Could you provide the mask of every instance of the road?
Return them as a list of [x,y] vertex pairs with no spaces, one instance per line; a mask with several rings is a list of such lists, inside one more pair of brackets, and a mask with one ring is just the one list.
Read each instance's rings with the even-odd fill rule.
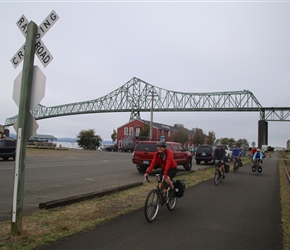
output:
[[[132,162],[132,153],[98,151],[70,150],[61,151],[51,150],[41,150],[38,154],[28,152],[26,158],[24,197],[23,214],[27,215],[38,209],[39,204],[50,201],[98,191],[122,185],[143,181],[143,176],[137,171],[135,166]],[[0,221],[11,220],[11,211],[13,200],[14,176],[14,171],[15,161],[0,161]],[[179,171],[185,171],[179,165]],[[199,167],[193,166],[197,169]]]
[[263,173],[258,176],[251,172],[250,164],[243,166],[237,174],[228,173],[224,182],[215,186],[212,180],[205,181],[193,187],[186,189],[185,196],[178,200],[178,204],[172,212],[168,211],[166,207],[162,207],[154,223],[148,223],[145,219],[143,209],[124,215],[98,226],[93,229],[76,235],[43,248],[40,250],[61,249],[181,249],[253,249],[274,250],[283,249],[282,241],[281,212],[279,189],[279,175],[277,158],[271,158],[264,161]]

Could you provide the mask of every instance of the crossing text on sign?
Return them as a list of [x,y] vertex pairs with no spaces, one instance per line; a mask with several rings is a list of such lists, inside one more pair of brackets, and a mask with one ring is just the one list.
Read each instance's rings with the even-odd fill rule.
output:
[[[36,36],[36,40],[35,53],[41,62],[44,67],[46,67],[53,59],[53,57],[46,47],[41,39],[54,24],[59,18],[55,11],[52,11],[47,17],[38,27],[38,32]],[[13,57],[12,56],[11,62],[15,69],[24,59],[25,47],[25,43],[16,53]],[[27,31],[29,22],[25,15],[22,15],[18,21],[16,23],[18,27],[24,36],[25,38]]]
[[[35,53],[40,61],[45,68],[53,59],[53,57],[44,44],[40,39],[36,44],[35,47]],[[15,68],[21,63],[24,58],[25,48],[25,44],[24,44],[13,57],[11,60],[11,62]]]

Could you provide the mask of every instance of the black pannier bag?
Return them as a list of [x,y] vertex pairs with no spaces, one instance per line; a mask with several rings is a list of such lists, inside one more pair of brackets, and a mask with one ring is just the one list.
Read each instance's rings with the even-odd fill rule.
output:
[[224,164],[225,172],[226,173],[230,172],[229,171],[230,165],[226,163]]
[[183,180],[175,180],[174,185],[175,189],[176,193],[175,191],[175,196],[180,198],[181,197],[184,195],[185,187],[186,185],[185,180],[181,179]]

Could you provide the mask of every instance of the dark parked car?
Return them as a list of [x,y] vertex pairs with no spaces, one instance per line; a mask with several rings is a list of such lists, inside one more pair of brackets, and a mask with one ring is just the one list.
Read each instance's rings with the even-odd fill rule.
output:
[[2,158],[4,160],[8,160],[9,158],[13,158],[11,159],[15,160],[16,145],[16,141],[11,139],[1,139],[0,142],[0,158]]
[[214,146],[206,145],[200,145],[202,146],[198,146],[198,149],[197,147],[195,157],[196,161],[196,165],[197,164],[199,165],[202,161],[206,163],[206,164],[212,161],[213,157],[214,150],[215,148]]
[[133,152],[135,147],[135,144],[126,144],[128,145],[124,145],[124,146],[120,148],[120,151],[125,152]]
[[105,151],[118,151],[118,149],[117,145],[108,145],[107,147],[106,145]]

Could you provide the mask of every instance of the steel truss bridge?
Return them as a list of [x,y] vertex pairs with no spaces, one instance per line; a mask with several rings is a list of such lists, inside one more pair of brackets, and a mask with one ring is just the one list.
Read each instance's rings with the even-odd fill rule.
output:
[[[130,120],[140,117],[140,112],[149,112],[153,110],[156,112],[192,112],[197,111],[201,112],[210,111],[217,111],[226,112],[224,111],[236,112],[240,111],[245,112],[260,112],[260,120],[265,121],[290,121],[290,107],[262,107],[253,93],[247,90],[226,92],[190,93],[177,92],[168,90],[154,86],[138,78],[134,77],[119,88],[104,96],[97,99],[87,101],[61,105],[50,107],[46,107],[40,104],[31,112],[35,120],[64,116],[73,115],[96,113],[123,112],[131,112]],[[4,126],[10,126],[14,124],[17,119],[17,115],[6,119]]]

